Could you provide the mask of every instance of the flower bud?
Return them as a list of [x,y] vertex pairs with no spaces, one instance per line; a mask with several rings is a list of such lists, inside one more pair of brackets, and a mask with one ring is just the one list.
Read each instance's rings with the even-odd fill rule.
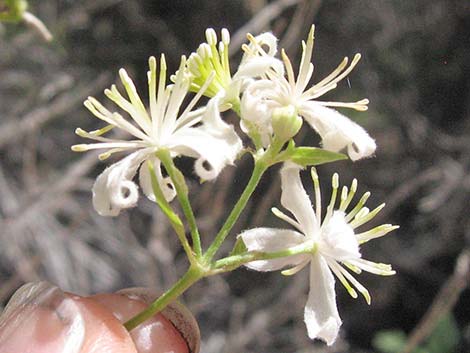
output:
[[282,140],[286,141],[295,136],[301,128],[303,120],[297,113],[297,109],[292,105],[288,105],[283,107],[275,108],[272,115],[272,126],[275,137],[276,136]]
[[15,1],[7,1],[6,4],[3,0],[0,6],[0,21],[11,22],[17,22],[21,21],[26,10],[28,6],[27,2],[24,0],[17,0]]

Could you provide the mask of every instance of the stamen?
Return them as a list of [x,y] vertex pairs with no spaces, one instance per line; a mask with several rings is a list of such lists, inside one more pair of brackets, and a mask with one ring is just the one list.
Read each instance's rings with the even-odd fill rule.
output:
[[[229,43],[224,43],[223,42],[224,46],[219,48],[221,59],[222,64],[224,69],[224,72],[226,76],[227,83],[230,83],[231,77],[230,67],[229,56]],[[222,33],[222,39],[223,37],[223,31]]]
[[327,101],[329,102],[323,101],[318,101],[316,102],[323,106],[336,107],[341,107],[350,108],[359,111],[367,111],[368,109],[369,100],[367,99],[362,99],[362,100],[355,102],[335,102]]
[[[160,59],[160,70],[158,82],[157,98],[156,105],[157,118],[154,124],[156,126],[158,126],[158,130],[154,131],[157,134],[155,135],[159,140],[162,135],[162,127],[166,109],[168,102],[169,94],[165,88],[166,82],[166,78],[167,66],[164,54],[161,54]],[[181,76],[177,72],[175,80]]]
[[311,175],[314,186],[315,197],[316,215],[318,222],[321,222],[321,192],[320,188],[318,175],[315,168],[313,166],[311,169]]
[[[90,133],[80,128],[78,128],[75,130],[75,134],[81,137],[90,139],[98,141],[105,142],[116,141],[116,140],[100,136],[99,130],[92,131],[95,132],[99,132],[97,133]],[[113,125],[108,125],[108,127],[111,126]],[[105,129],[107,128],[102,128]]]
[[184,72],[184,68],[186,63],[186,57],[182,55],[180,65],[174,86],[171,89],[171,94],[169,95],[166,109],[164,112],[164,117],[163,124],[161,128],[162,131],[160,135],[163,138],[170,135],[173,131],[175,127],[175,124],[179,114],[178,113],[189,89],[190,83],[186,76]]
[[347,65],[348,63],[348,58],[344,57],[342,61],[337,67],[337,68],[332,71],[329,75],[322,80],[316,84],[310,89],[309,90],[315,91],[330,83],[330,81],[331,81],[341,73]]
[[101,161],[103,161],[109,158],[112,154],[123,151],[128,150],[125,148],[114,148],[98,155],[98,159]]
[[339,209],[343,211],[345,210],[343,209],[342,208],[342,207],[346,201],[348,196],[348,188],[347,186],[343,186],[341,191],[340,200],[340,204]]
[[217,36],[215,30],[212,28],[207,28],[205,34],[207,43],[212,46],[215,46],[217,42]]
[[116,126],[112,125],[108,125],[98,130],[95,130],[88,132],[80,128],[75,129],[75,133],[79,136],[87,138],[97,138],[113,129]]
[[301,60],[299,68],[299,73],[297,78],[296,89],[296,93],[300,94],[304,91],[312,76],[313,72],[313,65],[311,61],[313,51],[314,39],[314,32],[315,28],[312,24],[308,37],[307,42],[302,41],[302,53]]
[[354,178],[351,184],[350,190],[349,193],[345,199],[344,200],[342,196],[340,207],[339,209],[344,212],[345,212],[347,208],[352,200],[357,190],[357,179]]
[[198,123],[202,120],[202,116],[207,107],[203,106],[193,111],[189,111],[188,113],[180,115],[176,123],[176,129],[178,129],[183,126],[188,127],[194,126],[194,125]]
[[363,296],[369,306],[371,302],[371,298],[369,293],[367,289],[359,282],[346,270],[341,266],[339,264],[335,263],[336,266],[338,266],[338,269],[346,278]]
[[327,208],[327,211],[325,217],[323,221],[323,224],[327,224],[333,213],[334,206],[336,201],[337,192],[339,187],[339,177],[338,173],[334,173],[332,177],[332,192],[330,202]]
[[329,266],[332,271],[340,281],[352,298],[356,299],[358,297],[357,293],[344,276],[338,268],[339,267],[340,267],[336,262],[335,260],[327,260],[327,262]]
[[357,260],[350,261],[357,264],[356,265],[365,271],[366,271],[373,274],[384,276],[388,276],[395,275],[396,271],[393,270],[391,265],[389,264],[381,263],[377,263],[363,259],[357,259]]
[[351,63],[348,68],[344,71],[331,82],[328,84],[335,83],[336,83],[340,81],[350,73],[361,59],[361,54],[357,53],[354,57]]
[[394,230],[398,229],[400,227],[397,225],[385,224],[376,227],[368,231],[362,233],[356,234],[356,239],[358,240],[359,244],[363,244],[373,239],[375,239],[383,236]]
[[125,69],[121,68],[119,71],[120,78],[131,102],[132,106],[136,108],[136,110],[142,114],[142,116],[150,120],[147,113],[146,109],[142,101],[132,80],[128,75]]
[[221,31],[221,40],[224,45],[228,46],[230,42],[230,35],[229,31],[225,28],[224,27]]
[[274,207],[270,209],[274,215],[284,221],[290,224],[300,231],[302,232],[302,228],[299,223],[275,207]]
[[371,194],[370,192],[365,192],[367,193],[364,193],[360,200],[358,202],[356,206],[347,214],[345,218],[346,222],[348,222],[352,219],[353,219],[356,214],[360,211],[365,204]]
[[156,59],[153,55],[149,59],[149,67],[150,71],[148,73],[149,97],[150,113],[152,122],[153,134],[156,138],[157,134],[158,126],[157,124],[158,122],[157,115],[157,100],[156,102],[157,96],[156,88],[157,66]]
[[362,210],[359,212],[355,218],[350,224],[353,228],[354,229],[366,223],[372,219],[385,207],[385,203],[383,203],[377,207],[372,211],[364,215],[360,215]]
[[85,144],[76,144],[71,146],[71,150],[75,152],[83,152],[88,151],[87,145]]
[[128,113],[131,117],[144,132],[149,135],[152,132],[149,130],[150,124],[150,119],[146,112],[145,115],[139,113],[135,106],[121,95],[114,83],[111,87],[111,90],[107,89],[104,92],[106,96],[122,109]]
[[141,139],[145,141],[150,141],[149,137],[125,119],[118,113],[112,113],[107,110],[99,101],[92,97],[88,97],[86,101],[84,102],[84,106],[92,112],[99,119],[104,121],[109,124],[119,127],[123,130],[128,132],[136,137]]
[[284,49],[282,49],[281,52],[281,56],[282,58],[286,69],[288,80],[289,83],[292,88],[292,90],[295,86],[295,79],[293,70],[292,65]]
[[261,44],[257,41],[255,37],[249,33],[247,34],[247,38],[250,42],[254,46],[256,51],[254,53],[252,50],[251,54],[258,53],[262,56],[268,55],[263,48]]
[[[349,67],[340,74],[334,78],[329,82],[321,85],[317,84],[313,87],[316,87],[321,88],[323,85],[325,90],[327,88],[330,86],[335,85],[345,77],[352,71],[359,61],[361,57],[359,53],[354,56],[354,57]],[[345,58],[338,68],[345,62],[347,63],[348,58]],[[320,82],[323,83],[324,79]],[[336,73],[337,71],[338,70],[333,71]]]
[[342,264],[355,273],[359,275],[359,274],[363,273],[362,272],[361,268],[358,267],[349,262],[343,262]]
[[312,87],[306,91],[302,94],[306,99],[311,100],[315,99],[319,97],[336,88],[338,84],[334,84],[332,85],[324,86],[318,90],[314,87]]
[[189,113],[205,92],[212,82],[215,76],[215,72],[212,72],[209,76],[204,84],[199,91],[193,98],[188,105],[181,115],[180,118],[185,116],[185,115]]
[[146,147],[146,144],[139,140],[140,141],[129,141],[107,142],[97,143],[83,144],[79,144],[71,146],[72,151],[77,152],[83,152],[91,150],[99,149],[114,148],[118,148],[129,149]]
[[281,271],[281,274],[285,276],[290,276],[294,275],[304,268],[310,261],[310,258],[301,263],[289,269]]

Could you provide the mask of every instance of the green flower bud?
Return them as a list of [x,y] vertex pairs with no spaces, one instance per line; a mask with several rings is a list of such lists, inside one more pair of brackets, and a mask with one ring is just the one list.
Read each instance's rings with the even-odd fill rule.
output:
[[17,22],[22,21],[23,15],[27,8],[27,2],[24,0],[0,0],[0,21],[11,22]]
[[289,140],[297,134],[301,127],[303,122],[302,118],[298,114],[297,110],[293,105],[289,105],[284,107],[275,108],[272,115],[272,126],[275,137],[276,136],[282,140],[285,141]]

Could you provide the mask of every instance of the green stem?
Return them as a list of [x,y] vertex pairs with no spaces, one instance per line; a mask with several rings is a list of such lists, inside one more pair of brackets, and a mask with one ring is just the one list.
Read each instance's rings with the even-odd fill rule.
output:
[[188,196],[188,189],[184,177],[174,164],[174,163],[168,150],[161,150],[157,152],[158,159],[160,159],[174,184],[178,200],[185,216],[188,222],[192,239],[193,248],[197,258],[202,257],[202,250],[200,236],[195,217]]
[[157,179],[153,164],[149,161],[146,163],[150,173],[152,186],[157,203],[164,214],[166,215],[170,222],[179,239],[190,262],[192,264],[196,261],[191,247],[188,242],[185,232],[185,228],[181,220],[178,215],[174,212],[169,203],[166,199],[161,189]]
[[211,273],[213,274],[231,271],[245,264],[253,261],[274,259],[286,257],[301,254],[314,253],[316,249],[315,244],[307,242],[287,249],[273,252],[268,252],[252,251],[245,253],[237,255],[230,256],[219,260],[214,262]]
[[269,148],[265,151],[260,150],[257,155],[254,156],[255,162],[254,168],[251,177],[242,194],[229,215],[227,219],[207,251],[204,255],[204,260],[206,264],[210,263],[218,250],[226,238],[246,206],[249,199],[256,188],[260,180],[264,173],[270,166],[276,162],[276,158],[283,146],[284,142],[274,138]]
[[192,265],[187,272],[167,291],[144,310],[126,322],[124,325],[128,331],[130,331],[162,310],[169,304],[175,300],[192,285],[203,277],[204,277],[204,271],[200,268]]
[[262,176],[267,169],[268,165],[261,160],[255,160],[255,164],[253,172],[249,181],[245,189],[222,227],[216,236],[213,242],[205,254],[203,259],[209,264],[215,254],[220,247],[238,219],[241,213],[246,206],[250,197],[256,188]]

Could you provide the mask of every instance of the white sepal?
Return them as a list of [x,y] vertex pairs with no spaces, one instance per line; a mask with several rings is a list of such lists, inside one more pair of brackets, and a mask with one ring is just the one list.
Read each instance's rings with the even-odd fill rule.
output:
[[225,166],[233,164],[238,154],[243,147],[242,142],[236,133],[233,127],[222,120],[218,107],[220,97],[216,96],[209,101],[201,121],[203,124],[195,128],[191,127],[182,128],[176,131],[172,137],[172,144],[171,149],[175,151],[188,156],[197,158],[195,165],[195,172],[202,180],[211,180],[215,178]]
[[331,151],[338,152],[346,147],[349,156],[353,161],[367,157],[373,154],[376,148],[376,143],[363,128],[335,110],[324,106],[313,101],[309,101],[302,104],[302,112],[305,119],[318,133],[321,136],[323,148]]
[[[169,202],[173,200],[176,195],[176,191],[172,181],[169,176],[163,177],[161,169],[161,161],[154,157],[152,157],[147,160],[153,164],[154,169],[157,180],[164,197]],[[149,168],[145,162],[141,166],[139,173],[139,182],[143,192],[151,201],[156,202],[156,198],[153,189],[152,185],[150,172]]]
[[105,169],[97,178],[92,188],[93,196],[93,203],[94,207],[99,214],[105,216],[117,216],[121,209],[129,208],[135,206],[138,199],[138,187],[132,180],[142,162],[146,159],[153,148],[146,148],[137,151],[129,155]]
[[307,302],[305,307],[304,316],[305,323],[307,327],[308,334],[311,339],[323,339],[328,345],[332,345],[335,341],[341,325],[341,320],[336,305],[335,282],[334,277],[329,268],[328,265],[321,255],[316,254],[311,258],[310,273],[310,289]]
[[[305,242],[305,236],[302,234],[295,231],[283,229],[263,228],[254,228],[241,233],[238,237],[242,238],[245,245],[249,251],[272,252],[283,250],[301,244]],[[281,269],[287,266],[296,266],[309,259],[310,255],[306,254],[298,254],[290,256],[274,259],[254,261],[247,264],[246,267],[259,271],[273,271]]]
[[302,184],[300,177],[300,166],[289,162],[284,164],[283,168],[281,170],[281,186],[282,190],[281,199],[281,204],[292,213],[302,229],[300,229],[307,238],[311,238],[317,236],[319,232],[319,224],[320,220],[317,219],[310,200]]

